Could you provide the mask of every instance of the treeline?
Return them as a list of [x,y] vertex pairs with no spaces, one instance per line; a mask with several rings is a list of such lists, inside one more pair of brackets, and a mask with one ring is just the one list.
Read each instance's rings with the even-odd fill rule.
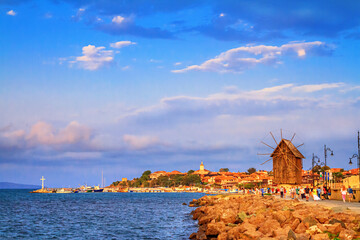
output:
[[144,172],[140,178],[134,178],[133,180],[125,182],[119,181],[113,182],[112,184],[113,186],[128,187],[177,187],[182,185],[183,186],[199,186],[203,184],[199,175],[191,174],[195,171],[192,170],[188,171],[189,172],[185,175],[177,174],[179,175],[161,176],[160,176],[156,179],[151,180],[150,177],[151,172],[152,171],[148,170]]

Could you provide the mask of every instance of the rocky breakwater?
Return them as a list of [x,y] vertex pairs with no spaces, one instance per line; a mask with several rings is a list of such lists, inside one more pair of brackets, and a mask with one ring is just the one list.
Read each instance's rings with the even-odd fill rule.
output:
[[309,204],[295,200],[284,200],[269,196],[262,197],[255,195],[239,195],[231,196],[219,195],[217,196],[205,196],[197,200],[193,200],[188,206],[199,207],[191,213],[194,220],[198,220],[199,228],[197,233],[192,233],[189,239],[219,239],[223,240],[238,239],[260,239],[264,240],[269,239],[313,239],[317,240],[328,239],[343,239],[347,240],[360,238],[360,215],[349,212],[338,212],[316,205]]

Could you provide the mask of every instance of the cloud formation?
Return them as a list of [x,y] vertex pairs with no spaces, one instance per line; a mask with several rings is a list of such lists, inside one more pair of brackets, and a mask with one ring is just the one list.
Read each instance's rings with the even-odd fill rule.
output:
[[81,68],[88,70],[96,70],[104,66],[106,66],[112,63],[114,59],[114,54],[113,50],[105,50],[105,47],[96,47],[93,45],[83,46],[82,51],[83,55],[81,56],[76,57],[75,60],[70,62],[76,64]]
[[10,150],[13,149],[20,149],[24,150],[37,148],[40,147],[46,147],[63,151],[67,149],[78,148],[79,150],[84,146],[90,147],[93,134],[91,129],[89,127],[82,125],[75,121],[70,122],[66,127],[61,129],[57,129],[52,125],[44,121],[40,121],[31,126],[29,132],[22,129],[14,130],[8,128],[0,133],[0,149]]
[[109,34],[114,35],[128,35],[147,38],[171,39],[175,38],[172,33],[159,27],[144,27],[140,26],[135,23],[133,18],[123,18],[119,16],[113,18],[111,23],[100,23],[96,25],[96,29]]
[[125,18],[121,16],[115,16],[112,20],[113,23],[120,24],[124,22],[125,20]]
[[17,13],[13,10],[9,10],[6,14],[11,16],[15,16],[16,14]]
[[159,140],[157,137],[151,136],[138,136],[125,134],[123,137],[124,142],[131,148],[138,150],[144,149],[155,145],[161,142]]
[[[269,4],[263,0],[248,1],[250,0],[240,1],[233,0],[227,1],[217,1],[213,0],[207,1],[182,1],[178,2],[170,1],[154,1],[150,3],[146,1],[137,1],[133,3],[128,1],[119,3],[110,0],[98,1],[78,1],[62,0],[71,4],[76,8],[87,7],[91,15],[120,20],[126,16],[136,16],[140,19],[149,18],[161,18],[155,23],[151,23],[144,27],[133,22],[122,28],[110,25],[97,26],[98,30],[117,35],[127,34],[137,36],[153,38],[175,38],[180,34],[191,31],[197,33],[223,41],[240,41],[244,43],[266,41],[277,39],[291,38],[294,34],[305,37],[310,36],[319,36],[333,38],[341,35],[346,36],[358,37],[360,23],[357,18],[360,10],[360,4],[356,1],[331,1],[321,0],[314,2],[305,1],[289,2],[285,0],[281,0],[274,4]],[[190,15],[183,14],[195,10],[204,14],[198,17],[204,20],[199,21],[194,14]],[[167,27],[176,24],[178,31]],[[214,16],[210,20],[209,16]]]
[[68,124],[64,129],[60,129],[57,133],[54,128],[51,124],[44,122],[39,122],[33,125],[29,133],[26,137],[30,144],[54,145],[71,144],[75,144],[81,142],[88,142],[91,137],[91,130],[87,127],[80,125],[78,122],[74,121]]
[[117,41],[119,42],[112,43],[109,45],[113,48],[118,48],[116,49],[122,48],[126,46],[137,44],[135,42],[127,41]]
[[303,58],[308,55],[328,55],[332,53],[333,49],[331,45],[318,41],[313,42],[294,42],[282,45],[283,46],[268,46],[264,45],[240,47],[232,49],[222,53],[214,58],[210,59],[199,65],[194,65],[178,70],[173,70],[174,73],[181,73],[194,70],[197,71],[204,71],[224,73],[240,73],[257,65],[274,65],[281,64],[280,59],[286,56],[295,56],[299,58]]
[[334,83],[330,84],[326,83],[325,84],[321,84],[305,85],[299,86],[292,88],[292,91],[297,92],[301,91],[310,93],[313,92],[320,91],[326,89],[330,89],[342,87],[343,83]]

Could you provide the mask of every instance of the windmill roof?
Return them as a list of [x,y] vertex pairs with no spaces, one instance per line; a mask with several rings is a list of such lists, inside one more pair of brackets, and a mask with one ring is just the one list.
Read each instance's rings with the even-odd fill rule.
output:
[[291,141],[286,139],[282,139],[279,144],[278,144],[276,148],[271,155],[271,157],[273,157],[275,152],[276,152],[282,142],[283,142],[287,145],[290,150],[295,156],[295,157],[300,158],[305,158],[296,147],[295,147]]

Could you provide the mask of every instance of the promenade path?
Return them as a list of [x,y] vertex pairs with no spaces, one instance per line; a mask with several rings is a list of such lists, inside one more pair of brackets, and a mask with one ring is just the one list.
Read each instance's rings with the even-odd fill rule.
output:
[[[337,200],[323,200],[315,201],[310,197],[309,201],[307,202],[304,200],[299,199],[301,202],[305,202],[309,204],[316,205],[318,205],[333,209],[336,212],[343,212],[350,211],[360,214],[360,203],[358,202],[348,202],[348,201],[344,203],[343,201]],[[290,200],[292,199],[288,196],[287,196],[283,199]],[[279,197],[280,199],[280,195],[275,197]]]

